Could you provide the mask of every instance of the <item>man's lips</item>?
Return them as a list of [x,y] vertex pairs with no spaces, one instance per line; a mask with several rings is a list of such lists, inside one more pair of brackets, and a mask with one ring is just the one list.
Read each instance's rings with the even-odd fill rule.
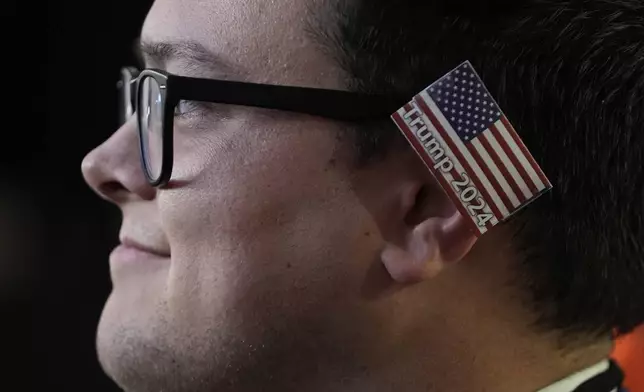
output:
[[156,247],[143,244],[142,243],[127,237],[123,237],[121,240],[121,247],[133,250],[150,254],[156,256],[160,257],[169,258],[171,253],[161,250]]

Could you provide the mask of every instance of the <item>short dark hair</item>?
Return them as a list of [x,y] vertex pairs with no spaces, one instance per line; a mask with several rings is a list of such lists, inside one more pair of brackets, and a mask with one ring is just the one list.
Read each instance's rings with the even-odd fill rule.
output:
[[[330,0],[316,14],[310,28],[316,41],[345,70],[347,89],[365,92],[395,92],[412,96],[463,61],[470,60],[554,185],[554,190],[511,219],[508,224],[518,227],[515,243],[523,255],[519,270],[543,326],[568,333],[608,334],[614,329],[626,333],[644,321],[644,187],[643,158],[644,144],[644,3],[639,0],[535,0],[531,1],[435,0]],[[382,155],[401,138],[393,125],[357,130],[355,141],[362,160]]]

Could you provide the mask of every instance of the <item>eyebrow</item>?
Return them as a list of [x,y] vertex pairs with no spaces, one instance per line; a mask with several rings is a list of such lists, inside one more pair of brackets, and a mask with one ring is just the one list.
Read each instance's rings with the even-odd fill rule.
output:
[[244,73],[239,66],[234,65],[219,55],[214,53],[206,48],[200,43],[192,41],[162,41],[158,42],[138,39],[135,45],[135,54],[139,60],[157,65],[165,68],[170,61],[177,60],[185,61],[189,65],[188,69],[193,70],[197,68],[203,68],[211,73],[228,78],[239,80]]

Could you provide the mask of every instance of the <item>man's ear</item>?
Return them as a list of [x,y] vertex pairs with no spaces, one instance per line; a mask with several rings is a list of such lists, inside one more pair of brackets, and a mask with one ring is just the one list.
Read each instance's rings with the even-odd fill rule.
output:
[[[392,278],[399,283],[415,283],[436,276],[445,266],[459,261],[466,256],[476,241],[477,237],[470,229],[468,217],[462,216],[446,195],[439,188],[427,186],[408,187],[399,194],[398,218],[404,222],[399,226],[405,231],[399,236],[403,240],[398,244],[387,241],[381,256],[383,264]],[[425,197],[430,191],[433,197]]]

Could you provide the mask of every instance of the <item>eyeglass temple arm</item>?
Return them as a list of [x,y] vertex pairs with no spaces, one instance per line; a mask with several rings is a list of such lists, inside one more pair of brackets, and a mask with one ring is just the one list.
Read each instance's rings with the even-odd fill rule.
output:
[[408,101],[399,96],[381,95],[371,95],[346,91],[271,85],[181,77],[168,79],[168,83],[172,85],[171,89],[184,99],[238,105],[252,106],[270,109],[283,110],[331,118],[344,121],[359,121],[384,118],[391,115]]

